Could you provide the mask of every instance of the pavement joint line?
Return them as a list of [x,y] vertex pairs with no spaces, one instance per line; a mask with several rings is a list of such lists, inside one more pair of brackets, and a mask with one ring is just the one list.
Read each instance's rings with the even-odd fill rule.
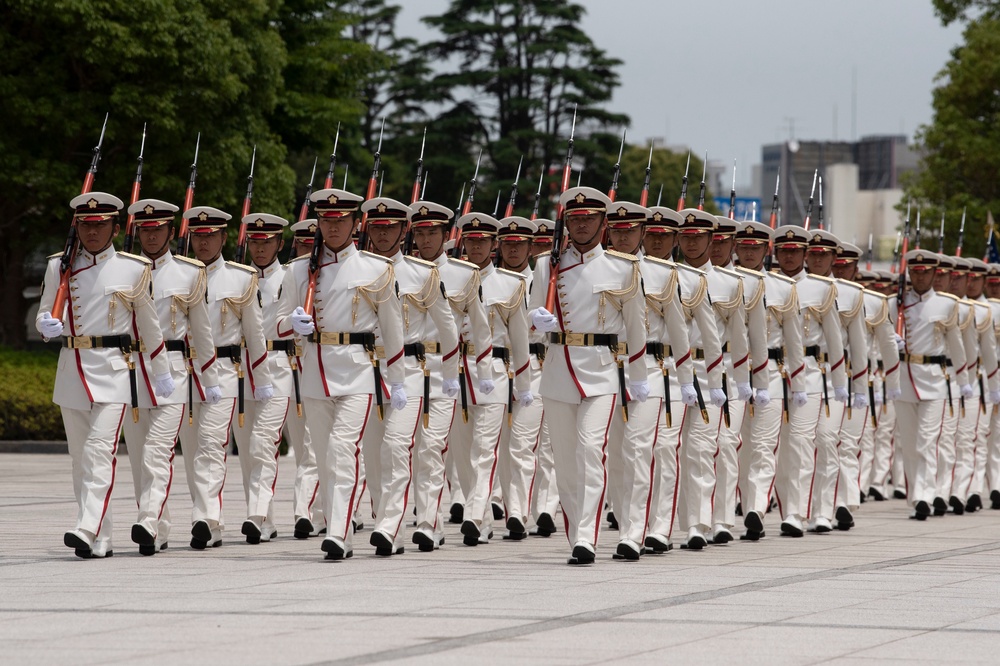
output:
[[441,653],[470,646],[505,640],[597,622],[613,620],[623,616],[668,608],[750,592],[754,592],[806,582],[834,578],[852,573],[863,573],[939,560],[1000,549],[1000,542],[995,541],[979,545],[839,568],[822,570],[682,595],[590,611],[518,625],[506,628],[431,641],[425,644],[380,651],[332,660],[314,662],[308,666],[343,666],[369,664]]

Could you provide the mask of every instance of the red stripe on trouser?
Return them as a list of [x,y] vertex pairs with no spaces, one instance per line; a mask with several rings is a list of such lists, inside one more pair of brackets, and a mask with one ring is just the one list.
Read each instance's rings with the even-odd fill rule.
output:
[[117,459],[116,456],[118,445],[118,435],[121,431],[123,419],[126,409],[125,405],[123,405],[118,425],[115,430],[115,442],[112,451],[112,472],[109,487],[104,501],[100,519],[97,530],[95,533],[95,541],[99,534],[103,525],[103,521],[108,509],[110,502],[114,485]]
[[[444,487],[447,483],[443,481],[438,495],[437,504],[434,513],[434,522],[432,526],[432,531],[436,531],[438,526],[438,522],[440,514],[440,507],[443,497]],[[448,430],[450,432],[453,425],[456,411],[456,402],[452,400],[452,415]],[[448,450],[447,437],[445,439],[445,445],[440,453],[443,461]],[[442,463],[443,474],[446,474],[446,466]]]
[[354,442],[355,474],[355,482],[349,502],[349,509],[343,533],[346,537],[349,533],[354,513],[353,509],[355,506],[355,498],[357,494],[357,482],[360,472],[361,441],[365,432],[371,409],[372,397],[369,393],[367,405],[364,412],[365,416],[358,435],[358,439]]
[[234,400],[228,422],[229,424],[225,430],[227,434],[226,438],[223,442],[223,449],[224,453],[223,462],[223,476],[218,497],[218,501],[220,514],[220,520],[218,521],[221,525],[222,510],[223,506],[223,491],[228,472],[227,461],[228,461],[228,433],[231,428],[233,415],[236,410],[236,401]]
[[397,536],[403,520],[405,516],[409,489],[412,482],[412,454],[415,443],[416,434],[421,420],[421,416],[423,409],[423,398],[420,397],[413,431],[411,435],[410,442],[408,449],[408,480],[404,490],[403,501],[403,510],[400,515],[400,518],[393,533],[393,540]]
[[172,485],[174,467],[173,462],[175,458],[177,441],[180,429],[183,423],[186,409],[185,405],[181,411],[180,418],[178,424],[177,430],[174,437],[174,444],[171,448],[171,454],[168,462],[170,471],[163,501],[156,519],[160,520],[166,505]]
[[[617,402],[617,396],[613,396],[603,439],[602,450],[602,490],[600,499],[598,505],[593,544],[596,549],[601,523],[600,517],[604,506],[607,484],[607,470],[606,463],[607,457],[606,452],[608,440],[608,434],[610,430],[611,421],[614,416],[615,406]],[[586,480],[584,478],[584,485]]]
[[680,448],[682,444],[681,437],[683,430],[683,424],[689,413],[689,408],[685,404],[681,417],[681,423],[678,429],[677,441],[674,452],[675,462],[674,487],[672,495],[672,499],[671,512],[667,537],[669,541],[672,534],[672,529],[675,522],[676,516],[677,499],[679,490],[680,465],[679,460]]

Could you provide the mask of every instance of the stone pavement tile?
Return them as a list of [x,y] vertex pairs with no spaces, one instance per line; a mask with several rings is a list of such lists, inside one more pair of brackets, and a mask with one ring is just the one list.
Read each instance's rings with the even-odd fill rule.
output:
[[851,657],[875,659],[930,660],[939,663],[966,663],[996,664],[998,660],[998,645],[1000,645],[1000,635],[994,632],[987,633],[948,631],[934,631],[921,633],[895,642],[858,651]]

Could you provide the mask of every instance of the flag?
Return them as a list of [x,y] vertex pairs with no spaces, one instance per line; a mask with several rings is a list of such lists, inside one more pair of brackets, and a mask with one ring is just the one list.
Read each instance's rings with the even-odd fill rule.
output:
[[987,241],[985,254],[983,260],[987,263],[1000,263],[1000,247],[998,247],[998,241],[995,229],[995,223],[991,211],[987,212],[987,223],[986,227],[987,233]]

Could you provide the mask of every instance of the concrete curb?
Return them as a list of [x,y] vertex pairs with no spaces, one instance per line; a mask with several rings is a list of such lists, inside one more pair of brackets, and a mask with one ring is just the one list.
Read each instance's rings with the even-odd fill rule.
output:
[[63,454],[68,454],[68,446],[66,441],[50,441],[40,440],[36,441],[28,440],[9,440],[7,441],[0,441],[0,453]]

